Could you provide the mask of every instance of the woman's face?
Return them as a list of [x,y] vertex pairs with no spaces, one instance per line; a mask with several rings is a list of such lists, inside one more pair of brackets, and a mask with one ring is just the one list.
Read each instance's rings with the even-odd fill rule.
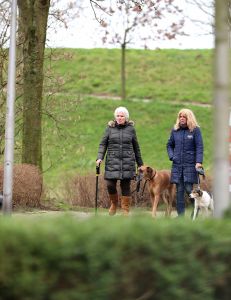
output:
[[180,126],[185,125],[187,125],[187,117],[185,115],[181,114],[180,114],[179,118],[179,122]]
[[125,116],[123,112],[119,112],[118,114],[117,112],[116,118],[116,122],[119,124],[124,124],[126,120]]

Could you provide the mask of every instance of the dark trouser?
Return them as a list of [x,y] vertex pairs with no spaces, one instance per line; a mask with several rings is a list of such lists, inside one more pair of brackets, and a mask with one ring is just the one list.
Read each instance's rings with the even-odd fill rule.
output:
[[193,188],[193,184],[192,183],[184,182],[183,176],[180,177],[178,184],[176,184],[177,193],[176,198],[176,206],[178,215],[184,215],[185,211],[185,207],[184,192],[187,191],[185,192],[189,195],[191,192]]
[[[121,192],[122,196],[131,196],[130,185],[131,180],[129,179],[122,179],[124,180],[120,180],[120,182]],[[115,194],[117,193],[117,189],[116,187],[117,183],[117,179],[109,179],[111,180],[106,179],[107,189],[109,194]]]

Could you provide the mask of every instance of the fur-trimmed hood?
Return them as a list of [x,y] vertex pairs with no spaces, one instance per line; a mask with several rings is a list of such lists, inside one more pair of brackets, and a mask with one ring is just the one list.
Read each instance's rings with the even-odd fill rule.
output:
[[[115,127],[117,123],[116,122],[115,120],[112,120],[108,122],[108,126],[111,127]],[[135,122],[134,124],[134,121],[130,120],[128,122],[126,121],[124,125],[129,125],[134,126]]]

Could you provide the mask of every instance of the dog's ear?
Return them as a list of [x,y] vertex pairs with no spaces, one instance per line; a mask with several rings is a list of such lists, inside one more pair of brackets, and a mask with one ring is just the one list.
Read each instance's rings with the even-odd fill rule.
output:
[[153,169],[152,168],[148,166],[147,169],[147,173],[149,178],[151,178],[153,173]]
[[203,194],[203,191],[199,190],[198,189],[198,194],[201,198]]

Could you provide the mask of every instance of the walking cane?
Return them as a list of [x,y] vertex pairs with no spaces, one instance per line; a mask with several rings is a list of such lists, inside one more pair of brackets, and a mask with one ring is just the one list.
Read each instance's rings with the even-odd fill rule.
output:
[[95,202],[95,216],[97,213],[97,209],[98,205],[97,201],[98,203],[98,182],[100,171],[100,164],[96,166],[96,187]]

